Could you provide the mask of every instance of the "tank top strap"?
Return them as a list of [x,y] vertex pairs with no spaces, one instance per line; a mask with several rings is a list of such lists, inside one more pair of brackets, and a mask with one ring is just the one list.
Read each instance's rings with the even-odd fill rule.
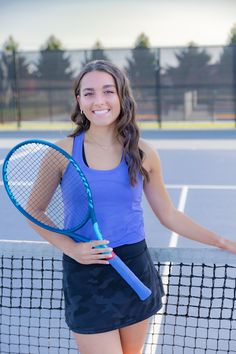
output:
[[75,136],[73,142],[73,146],[72,155],[75,160],[76,160],[79,165],[83,164],[83,153],[82,155],[83,147],[83,142],[84,132],[83,132],[78,135]]

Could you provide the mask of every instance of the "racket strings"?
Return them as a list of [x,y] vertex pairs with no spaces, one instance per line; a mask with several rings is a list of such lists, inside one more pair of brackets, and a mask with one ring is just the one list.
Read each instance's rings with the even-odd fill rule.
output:
[[[11,164],[8,164],[8,178],[10,182],[12,192],[18,199],[18,200],[23,208],[28,199],[28,193],[26,193],[26,188],[19,188],[19,186],[30,187],[34,184],[36,176],[36,165],[34,160],[33,162],[29,156],[32,152],[27,145],[20,148],[24,152],[16,151],[12,156],[10,160]],[[43,156],[41,152],[41,156],[37,156],[38,162]],[[44,193],[44,191],[42,190],[39,192]],[[37,187],[36,190],[37,192]]]
[[[21,146],[13,153],[8,162],[6,171],[8,183],[8,187],[14,201],[32,217],[44,225],[49,226],[55,229],[68,230],[75,228],[84,223],[88,214],[88,201],[86,189],[80,176],[73,163],[68,159],[59,151],[51,146],[40,143],[31,143],[33,142]],[[75,208],[79,204],[79,209]]]

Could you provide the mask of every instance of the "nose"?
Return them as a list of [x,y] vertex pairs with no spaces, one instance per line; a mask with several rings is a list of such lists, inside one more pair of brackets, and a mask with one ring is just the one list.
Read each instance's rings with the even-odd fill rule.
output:
[[105,103],[105,99],[103,94],[99,93],[97,93],[94,98],[94,105],[96,106],[100,106],[104,104]]

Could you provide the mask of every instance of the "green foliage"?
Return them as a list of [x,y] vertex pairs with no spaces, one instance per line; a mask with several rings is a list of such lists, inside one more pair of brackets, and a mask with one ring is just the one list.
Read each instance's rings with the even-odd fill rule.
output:
[[178,85],[195,86],[206,82],[210,76],[210,62],[211,56],[203,49],[199,49],[195,44],[191,43],[189,47],[183,49],[175,54],[177,61],[177,66],[169,66],[166,71],[166,76],[169,82],[175,84],[173,85]]
[[71,68],[70,61],[69,57],[66,55],[64,51],[60,50],[41,50],[40,55],[39,61],[37,67],[37,77],[43,80],[48,80],[46,81],[55,80],[59,81],[66,80],[71,80],[73,75]]
[[103,48],[101,41],[97,40],[92,48],[92,50],[90,51],[85,51],[85,60],[81,63],[83,68],[88,62],[96,60],[109,60],[109,59],[106,55]]
[[28,64],[26,59],[22,53],[18,52],[19,45],[12,36],[9,36],[3,47],[4,49],[1,56],[0,67],[0,88],[2,91],[3,98],[5,95],[9,95],[10,92],[15,92],[17,88],[19,88],[24,80],[30,79],[30,74],[28,68]]
[[49,81],[53,80],[62,81],[67,80],[71,80],[73,76],[73,73],[71,69],[70,59],[66,54],[64,50],[62,50],[62,45],[60,41],[56,37],[52,35],[48,39],[41,49],[39,61],[37,67],[37,77],[42,80]]
[[234,46],[227,46],[225,47],[224,47],[221,55],[217,64],[216,65],[216,76],[218,81],[221,85],[224,84],[230,84],[232,85],[234,79],[233,70],[233,65],[236,65],[235,61],[236,62],[236,47]]
[[230,45],[236,45],[236,22],[231,29],[230,31],[228,43]]
[[150,48],[150,44],[149,39],[145,34],[146,33],[141,33],[137,38],[135,42],[135,48]]
[[19,49],[19,45],[14,39],[12,36],[9,36],[5,43],[4,42],[3,48],[4,52],[15,52]]
[[58,39],[53,35],[51,35],[47,40],[43,46],[42,49],[46,51],[62,50],[62,44],[60,40]]
[[132,50],[132,54],[130,58],[127,58],[127,65],[125,69],[130,79],[132,85],[139,86],[151,86],[155,84],[156,80],[156,60],[155,55],[149,47],[149,40],[147,36],[143,33],[138,36],[138,37],[135,43],[135,47]]

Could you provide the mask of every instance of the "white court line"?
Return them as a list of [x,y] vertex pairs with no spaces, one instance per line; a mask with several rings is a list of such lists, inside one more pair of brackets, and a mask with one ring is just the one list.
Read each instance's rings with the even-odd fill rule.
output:
[[219,189],[228,190],[234,190],[236,189],[236,185],[190,185],[192,184],[187,185],[176,184],[165,184],[166,188],[173,189],[181,189],[185,187],[186,186],[189,188],[187,189],[216,189],[221,190]]
[[[176,184],[175,186],[174,184],[168,185],[167,183],[166,188],[171,189],[181,189],[181,193],[179,203],[177,209],[182,212],[184,212],[188,193],[189,189],[197,189],[202,190],[200,189],[209,190],[236,190],[236,185],[180,185]],[[157,346],[158,344],[158,339],[162,323],[162,318],[160,318],[160,322],[155,324],[155,335],[154,337],[150,330],[150,332],[148,336],[147,343],[151,343],[151,346],[149,345],[146,346],[145,351],[146,354],[150,354],[151,352],[152,342],[156,339],[156,344]],[[168,247],[170,247],[175,248],[177,245],[179,236],[176,232],[172,232],[169,243]],[[164,279],[168,279],[169,269],[168,263],[163,267],[162,276]],[[167,288],[168,284],[163,284],[164,290],[167,295]],[[158,347],[156,346],[155,351],[157,354]],[[152,323],[150,323],[150,326],[152,326]]]
[[[179,204],[177,209],[182,212],[184,212],[185,207],[187,198],[188,191],[188,187],[187,186],[183,186],[180,197]],[[168,247],[176,247],[178,242],[179,235],[177,233],[173,232],[172,233],[170,239],[170,241]]]
[[[29,151],[31,150],[27,151],[27,150],[20,153],[19,152],[17,156],[13,156],[13,158],[11,159],[15,160],[25,156],[25,155],[34,153],[43,149],[41,146],[39,147],[36,146],[34,150],[35,151]],[[0,160],[0,166],[4,163],[4,159],[2,160]],[[44,149],[45,151],[47,147],[45,147]]]
[[[33,153],[30,151],[25,151],[18,154],[18,155],[13,157],[12,160],[16,160],[22,157],[23,157],[28,154]],[[0,160],[0,166],[3,164],[4,160]]]
[[[179,202],[177,209],[182,212],[184,212],[185,207],[187,198],[188,190],[188,186],[186,185],[182,185],[184,186],[181,186],[182,189]],[[155,324],[155,338],[153,335],[151,331],[150,332],[148,336],[147,343],[149,343],[156,338],[157,342],[156,344],[158,344],[158,339],[160,331],[160,328],[162,324],[162,319],[160,319],[160,322]],[[176,247],[178,242],[179,235],[177,233],[173,232],[172,232],[169,243],[168,247]],[[162,276],[165,280],[166,279],[168,278],[169,268],[168,264],[167,264],[163,267]],[[167,288],[168,284],[163,284],[165,294],[167,294]],[[150,348],[147,346],[145,353],[148,354],[150,353]],[[174,185],[172,185],[172,188],[174,188]],[[177,188],[180,188],[180,186],[177,186]],[[156,350],[158,349],[156,346]]]
[[213,140],[205,139],[151,139],[146,139],[154,149],[158,150],[156,151],[163,150],[171,150],[175,149],[184,150],[220,150],[235,150],[236,148],[236,140],[234,139],[211,139]]
[[[177,185],[173,184],[169,185],[170,184],[166,184],[165,187],[168,189],[182,189],[185,187],[187,187],[189,189],[203,189],[208,190],[206,189],[213,190],[236,190],[236,185],[192,185],[182,184],[184,185],[176,184]],[[4,182],[0,181],[0,185],[3,185],[3,183]]]
[[[179,203],[177,209],[182,212],[184,212],[188,193],[189,188],[190,189],[203,189],[208,190],[206,189],[217,190],[236,190],[236,186],[218,185],[188,185],[190,186],[184,185],[166,185],[167,188],[175,189],[181,189],[181,193]],[[161,327],[162,323],[162,318],[160,318],[160,322],[155,324],[155,338],[153,335],[151,331],[150,332],[148,336],[147,343],[151,343],[154,338],[156,339],[156,343],[158,346],[158,340]],[[168,247],[176,248],[178,242],[179,236],[176,232],[172,232],[169,243]],[[162,276],[164,279],[168,279],[169,269],[168,263],[163,267]],[[147,345],[145,353],[149,354],[151,349],[149,345]],[[167,294],[167,290],[168,284],[163,284],[165,294]],[[158,349],[156,345],[156,353]]]
[[13,244],[18,244],[22,245],[27,244],[31,245],[32,244],[44,245],[45,244],[49,245],[49,243],[45,241],[41,241],[25,240],[14,240],[4,239],[0,239],[0,245],[5,244],[3,243],[10,244],[8,243]]
[[[32,186],[33,184],[33,182],[21,182],[17,181],[13,182],[9,181],[8,184],[10,186]],[[1,181],[0,184],[1,185],[4,183]]]

